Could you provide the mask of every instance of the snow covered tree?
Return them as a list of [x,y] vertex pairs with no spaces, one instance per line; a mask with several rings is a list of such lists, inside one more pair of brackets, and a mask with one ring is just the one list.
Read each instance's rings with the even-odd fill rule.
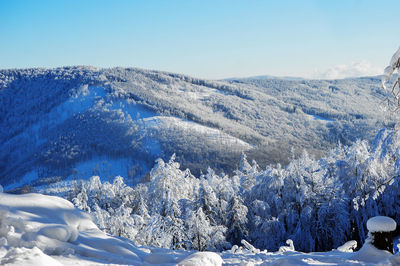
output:
[[88,193],[85,187],[83,185],[80,189],[80,191],[72,200],[76,207],[84,211],[86,211],[90,213],[91,209],[88,204]]
[[227,205],[232,195],[237,193],[237,190],[235,188],[236,184],[234,184],[234,180],[228,176],[224,174],[218,175],[209,167],[205,178],[210,186],[214,192],[217,200],[216,204],[217,203],[215,211],[217,214],[218,221],[215,221],[219,224],[226,225],[226,215]]
[[168,199],[164,207],[161,211],[162,221],[162,225],[159,230],[164,230],[168,236],[171,242],[169,248],[177,249],[182,248],[186,249],[187,245],[188,237],[184,226],[184,222],[181,218],[181,211],[179,206],[177,202],[168,195]]
[[210,230],[211,228],[209,221],[201,208],[199,208],[195,211],[190,211],[187,219],[188,231],[191,238],[192,248],[197,250],[202,251],[206,250],[207,244],[209,240],[211,232]]
[[251,170],[252,166],[248,163],[247,159],[247,155],[243,152],[241,154],[239,165],[239,171],[240,171],[246,174],[247,173]]
[[135,222],[131,215],[131,213],[132,209],[123,204],[117,208],[113,213],[110,213],[110,215],[108,223],[108,229],[110,234],[123,237],[130,239],[134,239],[137,233],[137,228],[136,230]]
[[[346,210],[346,197],[344,193],[341,181],[330,168],[329,163],[324,160],[312,160],[305,151],[299,159],[291,162],[287,169],[288,173],[285,179],[285,184],[282,192],[284,198],[286,214],[284,221],[290,238],[292,238],[299,250],[309,251],[318,250],[328,250],[346,240],[346,236],[350,229],[348,221],[348,214]],[[334,234],[338,231],[344,232],[340,237]]]
[[188,228],[188,233],[190,236],[191,249],[195,249],[200,251],[209,250],[215,251],[230,247],[226,241],[225,236],[226,228],[220,224],[215,226],[211,225],[209,220],[204,213],[202,208],[198,208],[197,210],[190,210],[186,219],[186,223]]
[[227,232],[226,237],[229,242],[233,245],[240,245],[242,239],[246,239],[248,235],[247,224],[248,221],[247,216],[248,209],[243,203],[242,198],[238,195],[234,195],[229,202],[227,208],[227,224],[226,222]]
[[256,179],[258,174],[259,174],[258,167],[257,163],[253,160],[252,165],[249,164],[246,157],[245,153],[242,153],[239,166],[239,170],[235,171],[235,174],[239,177],[241,194],[249,193],[249,192],[253,187],[256,183]]
[[349,218],[350,218],[346,202],[343,198],[338,198],[338,196],[345,196],[338,193],[336,195],[332,195],[333,198],[326,201],[322,203],[317,212],[317,222],[315,228],[312,230],[315,231],[315,246],[313,250],[319,250],[323,251],[338,247],[347,241],[350,233],[350,225]]
[[[392,78],[396,71],[399,73],[400,65],[400,47],[394,54],[391,59],[389,65],[385,68],[384,73],[382,79],[382,86],[385,91],[387,91],[386,83]],[[394,83],[391,89],[393,99],[388,98],[387,96],[388,105],[393,104],[396,109],[397,110],[400,106],[400,98],[399,94],[400,84],[400,76],[399,74],[397,78],[397,79]],[[398,87],[398,89],[395,88]]]
[[215,225],[217,224],[218,216],[217,218],[218,201],[216,197],[215,193],[205,178],[201,178],[200,181],[199,189],[198,194],[198,199],[199,201],[198,206],[203,209],[204,214],[206,215],[209,220],[211,225]]
[[284,171],[279,164],[276,168],[269,166],[257,176],[256,184],[248,194],[247,202],[249,202],[248,206],[249,228],[249,237],[254,246],[264,249],[273,250],[278,248],[286,239],[286,230],[283,222],[285,215],[284,202],[282,192],[284,181]]

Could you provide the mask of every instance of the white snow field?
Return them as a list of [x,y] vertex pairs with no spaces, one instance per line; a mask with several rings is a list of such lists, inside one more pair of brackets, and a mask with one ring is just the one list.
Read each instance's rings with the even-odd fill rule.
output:
[[347,243],[335,251],[316,253],[302,253],[289,249],[281,248],[279,252],[273,253],[252,248],[250,244],[246,242],[244,247],[236,247],[222,253],[185,251],[136,246],[129,240],[107,235],[98,229],[91,219],[90,215],[77,210],[69,201],[58,197],[39,194],[30,194],[16,195],[4,193],[0,193],[0,265],[101,265],[105,264],[120,265],[225,265],[332,265],[400,265],[400,256],[375,249],[372,245],[365,246],[358,252],[352,252],[354,242]]

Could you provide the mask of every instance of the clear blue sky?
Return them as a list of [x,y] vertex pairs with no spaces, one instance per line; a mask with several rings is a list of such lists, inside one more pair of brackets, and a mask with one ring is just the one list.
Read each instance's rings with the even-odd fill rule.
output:
[[70,65],[90,65],[102,67],[129,66],[188,74],[196,77],[213,78],[240,77],[258,75],[290,75],[305,76],[325,74],[326,70],[349,72],[358,67],[360,72],[376,72],[388,63],[391,56],[400,45],[400,1],[375,0],[291,1],[280,0],[272,1],[241,1],[171,0],[149,1],[56,0],[42,1],[0,0],[0,68],[51,67]]

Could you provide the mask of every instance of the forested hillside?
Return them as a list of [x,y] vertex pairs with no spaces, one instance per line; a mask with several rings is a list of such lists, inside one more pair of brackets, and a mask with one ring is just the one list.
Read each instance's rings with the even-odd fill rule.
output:
[[198,175],[209,166],[218,172],[232,173],[237,167],[241,152],[245,151],[250,160],[255,159],[263,167],[272,163],[288,164],[293,155],[299,155],[305,149],[311,154],[319,157],[339,143],[349,144],[359,138],[371,140],[379,128],[392,125],[394,120],[380,109],[386,96],[380,89],[380,78],[363,78],[327,81],[263,79],[252,79],[221,81],[209,81],[176,74],[131,68],[98,69],[90,67],[66,67],[53,69],[0,70],[0,181],[9,190],[26,183],[34,186],[67,178],[88,178],[94,174],[106,181],[117,175],[125,176],[129,185],[149,178],[149,171],[158,157],[167,160],[175,152],[178,163]]

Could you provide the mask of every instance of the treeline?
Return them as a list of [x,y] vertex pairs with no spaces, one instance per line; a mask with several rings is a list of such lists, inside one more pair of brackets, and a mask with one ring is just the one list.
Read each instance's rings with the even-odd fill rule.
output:
[[293,240],[296,250],[305,251],[324,251],[336,248],[349,240],[357,240],[360,247],[368,235],[365,227],[367,219],[376,215],[390,216],[400,223],[400,180],[398,176],[400,171],[400,135],[398,131],[381,130],[370,146],[367,141],[358,141],[350,146],[338,146],[321,159],[315,160],[305,152],[298,158],[293,158],[287,167],[283,168],[279,165],[267,167],[262,171],[256,162],[249,163],[243,153],[237,172],[230,176],[209,169],[197,179],[189,170],[181,170],[174,156],[167,162],[159,159],[150,174],[148,181],[132,187],[126,186],[121,177],[117,177],[112,184],[107,182],[101,183],[99,177],[92,177],[90,181],[78,181],[73,184],[48,188],[41,192],[62,196],[72,201],[79,208],[91,213],[99,227],[111,234],[129,238],[139,245],[149,245],[162,247],[204,250],[223,250],[240,243],[241,239],[245,239],[258,248],[275,251],[289,239]]

